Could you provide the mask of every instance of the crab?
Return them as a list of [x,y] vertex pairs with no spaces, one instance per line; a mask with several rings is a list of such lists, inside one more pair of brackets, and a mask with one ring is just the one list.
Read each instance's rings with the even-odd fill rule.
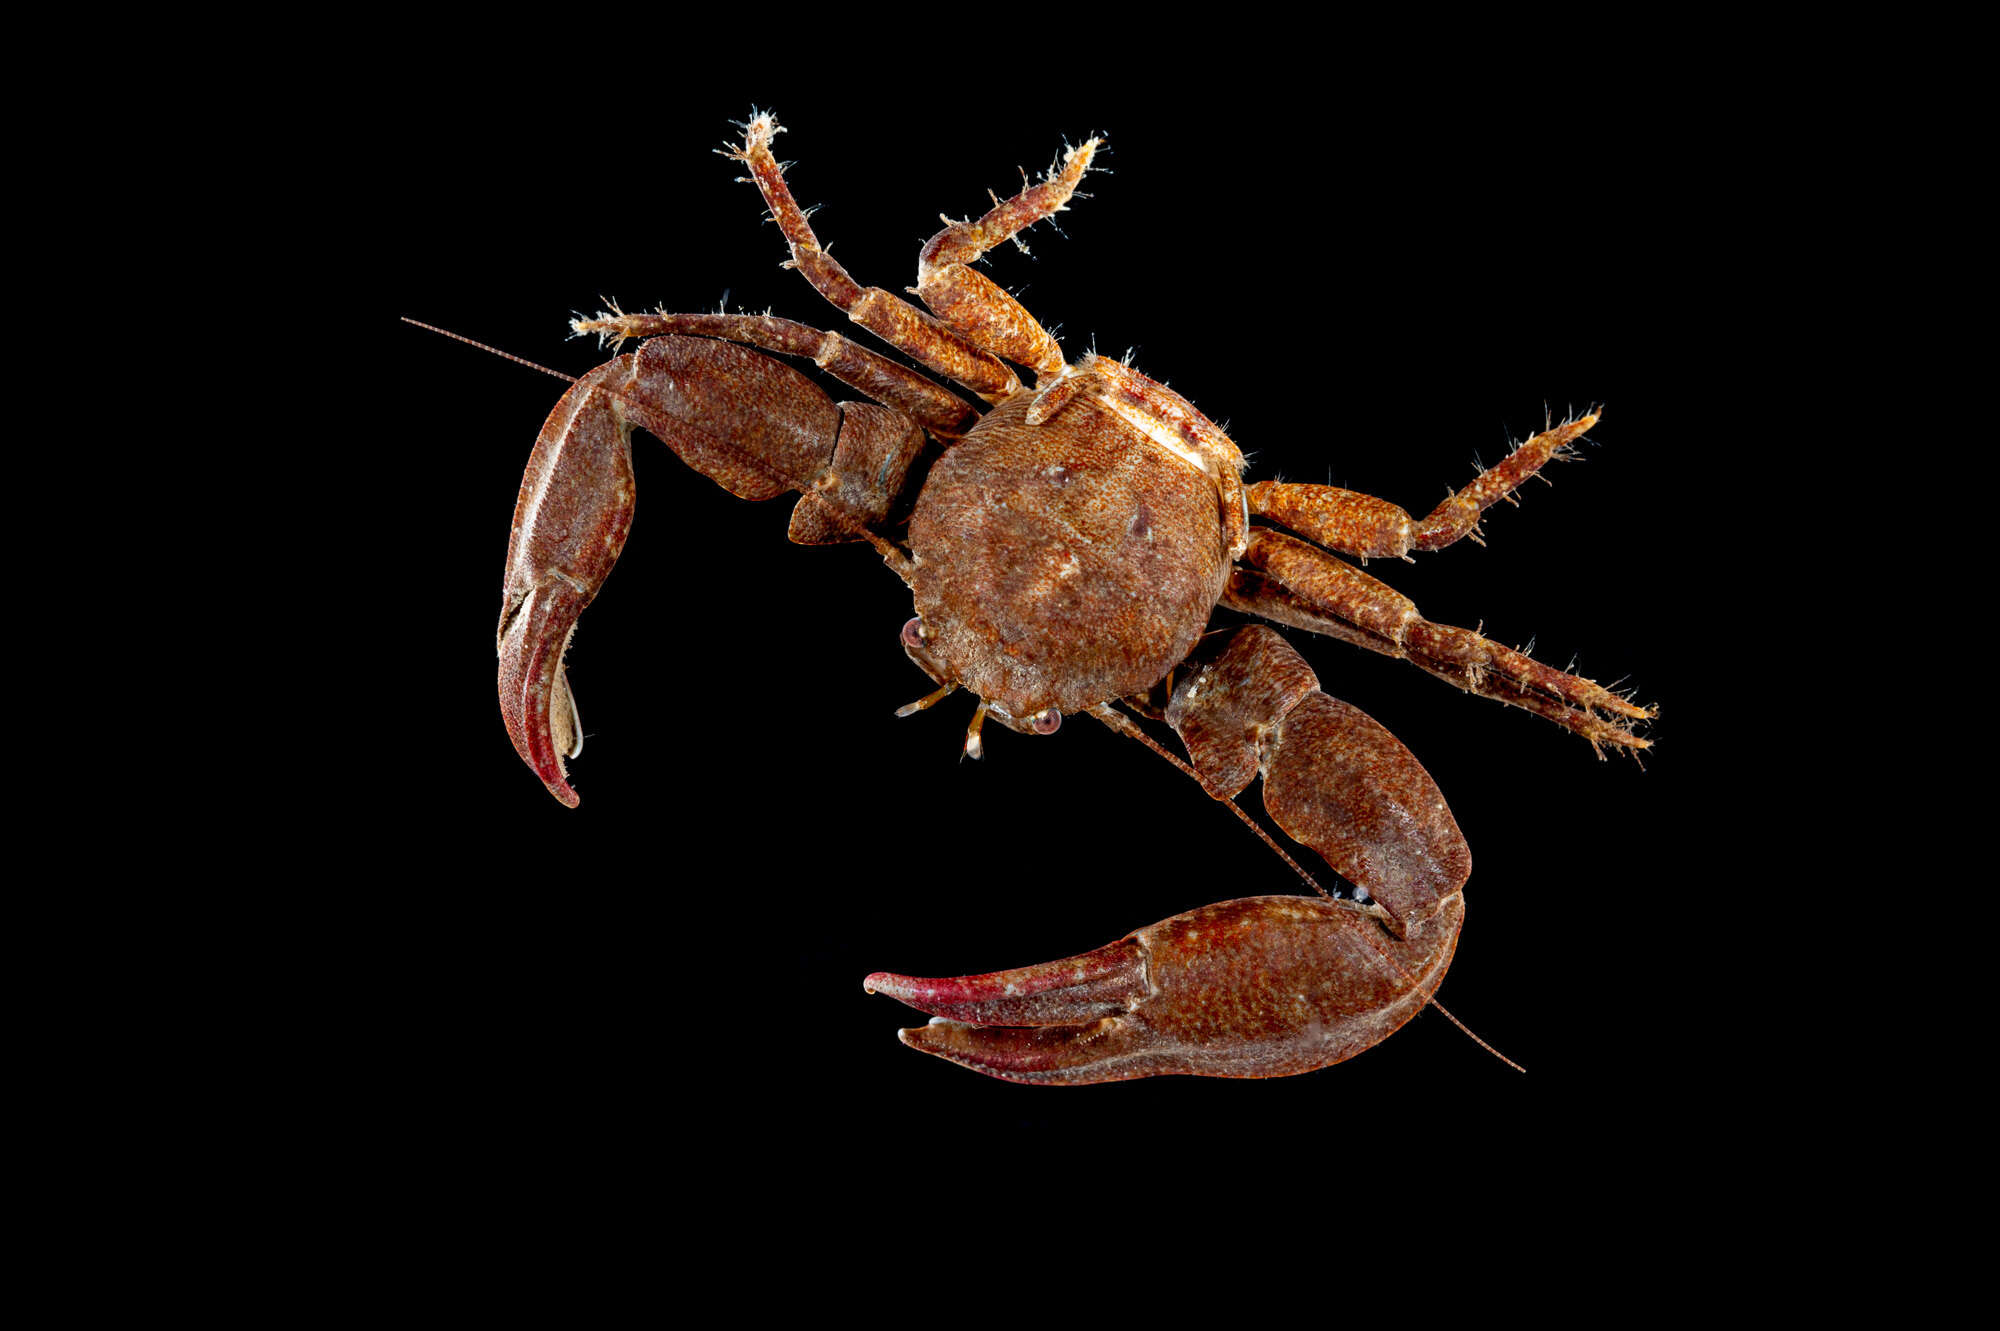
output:
[[[498,638],[500,709],[517,752],[562,804],[580,803],[566,770],[583,737],[563,662],[575,626],[621,554],[635,510],[630,434],[641,427],[736,496],[757,501],[797,492],[788,535],[801,544],[867,543],[910,589],[915,607],[899,644],[936,687],[898,715],[925,711],[960,689],[977,699],[962,749],[980,758],[985,723],[1042,736],[1083,715],[1143,744],[1185,772],[1268,843],[1317,893],[1232,899],[1169,918],[1083,956],[992,974],[939,979],[877,971],[864,984],[933,1016],[903,1043],[1006,1081],[1077,1085],[1166,1074],[1269,1078],[1321,1069],[1379,1043],[1434,999],[1460,936],[1471,854],[1438,786],[1412,753],[1367,714],[1323,691],[1313,670],[1273,627],[1214,619],[1218,608],[1338,639],[1413,664],[1462,690],[1531,711],[1605,749],[1641,751],[1652,708],[1466,629],[1436,623],[1358,564],[1437,550],[1478,533],[1482,512],[1579,443],[1600,417],[1593,411],[1540,431],[1420,519],[1382,499],[1325,485],[1245,480],[1237,445],[1189,401],[1124,362],[1090,353],[1073,360],[1019,302],[973,266],[991,249],[1068,207],[1103,141],[1069,147],[1045,176],[973,221],[947,221],[920,251],[915,304],[883,288],[863,288],[821,245],[772,152],[777,120],[755,113],[725,154],[744,165],[790,248],[790,264],[851,321],[930,373],[922,373],[836,333],[768,315],[603,312],[575,330],[638,346],[575,380],[544,425],[524,474],[510,537]],[[1351,885],[1332,893],[1235,800],[1258,779],[1268,819]],[[770,352],[802,358],[867,400],[837,401]],[[1154,739],[1141,720],[1173,730],[1185,760]]]

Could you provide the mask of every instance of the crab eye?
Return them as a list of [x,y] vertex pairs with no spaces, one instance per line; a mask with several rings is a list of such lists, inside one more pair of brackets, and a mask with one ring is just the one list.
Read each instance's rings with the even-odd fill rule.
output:
[[1053,733],[1060,727],[1062,717],[1060,712],[1054,707],[1044,709],[1028,718],[1028,724],[1035,733],[1045,735]]
[[906,648],[918,649],[922,647],[924,635],[921,619],[913,616],[902,628],[899,637]]

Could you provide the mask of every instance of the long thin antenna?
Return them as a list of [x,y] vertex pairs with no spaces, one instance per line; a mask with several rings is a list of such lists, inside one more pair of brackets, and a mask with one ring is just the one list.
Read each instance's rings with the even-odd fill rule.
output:
[[572,384],[576,383],[576,377],[564,373],[454,332],[404,316],[399,316],[403,322],[469,345]]

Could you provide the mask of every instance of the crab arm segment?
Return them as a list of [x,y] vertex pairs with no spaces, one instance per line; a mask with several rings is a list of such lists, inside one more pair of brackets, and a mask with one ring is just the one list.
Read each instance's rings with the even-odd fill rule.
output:
[[886,408],[866,403],[844,402],[838,404],[842,418],[834,454],[826,474],[800,497],[793,510],[787,536],[796,544],[826,544],[864,540],[863,531],[885,525],[892,503],[925,443],[924,433],[912,419]]
[[1348,903],[1273,895],[1212,904],[1136,931],[1120,942],[1065,961],[955,980],[921,980],[883,973],[868,976],[867,987],[939,1016],[929,1024],[901,1032],[903,1043],[997,1078],[1023,1083],[1076,1085],[1172,1074],[1237,1077],[1291,1076],[1344,1060],[1386,1038],[1416,1013],[1440,983],[1453,952],[1464,908],[1456,896],[1422,940],[1400,941],[1385,935],[1372,915]]
[[577,381],[559,402],[542,429],[524,473],[510,537],[497,642],[499,699],[506,727],[517,751],[557,799],[574,808],[579,798],[567,782],[563,759],[576,751],[575,710],[564,673],[563,656],[575,624],[618,559],[630,529],[636,500],[630,451],[630,430],[606,385],[624,376],[634,357],[611,361]]
[[1436,783],[1406,746],[1365,713],[1320,691],[1316,675],[1275,630],[1255,625],[1235,632],[1219,654],[1188,673],[1177,685],[1165,717],[1182,739],[1203,787],[1216,799],[1233,799],[1261,772],[1265,810],[1288,835],[1318,852],[1341,876],[1367,892],[1384,914],[1384,926],[1399,937],[1419,934],[1460,892],[1472,869],[1470,851]]

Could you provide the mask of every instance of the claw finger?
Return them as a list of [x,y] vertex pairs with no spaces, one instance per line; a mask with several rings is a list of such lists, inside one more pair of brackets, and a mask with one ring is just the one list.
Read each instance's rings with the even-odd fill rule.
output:
[[518,753],[559,801],[574,808],[580,799],[567,782],[563,759],[574,756],[580,747],[575,708],[564,673],[563,658],[585,599],[558,582],[537,588],[508,623],[501,636],[499,648],[499,698],[504,722]]
[[1089,1024],[1048,1027],[979,1027],[939,1017],[924,1026],[900,1030],[899,1037],[905,1045],[1000,1079],[1028,1084],[1075,1085],[1139,1078],[1180,1069],[1163,1065],[1143,1024],[1123,1017],[1108,1017]]
[[957,978],[919,979],[878,971],[863,981],[867,992],[882,992],[916,1009],[955,1021],[983,1025],[1042,1027],[1069,1024],[1125,1012],[1148,992],[1144,953],[1130,937],[1083,955],[1001,972]]

